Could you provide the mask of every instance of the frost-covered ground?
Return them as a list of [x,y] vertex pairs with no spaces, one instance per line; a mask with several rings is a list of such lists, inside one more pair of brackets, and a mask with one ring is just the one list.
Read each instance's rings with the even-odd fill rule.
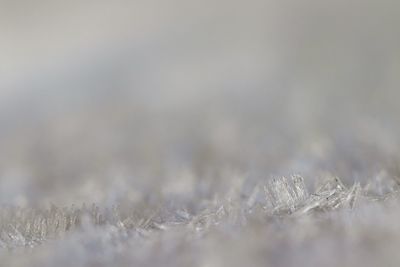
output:
[[[53,206],[48,209],[3,207],[1,211],[1,259],[4,266],[189,266],[296,266],[300,264],[306,266],[397,266],[400,259],[396,252],[400,242],[398,183],[383,174],[362,188],[358,182],[347,188],[338,178],[328,177],[310,194],[301,176],[293,176],[289,179],[284,178],[274,179],[255,185],[247,192],[242,185],[235,189],[229,184],[232,191],[224,197],[209,199],[192,199],[188,202],[159,200],[125,204],[116,202],[114,206],[107,208],[98,205],[61,207]],[[238,178],[232,183],[240,183]]]
[[399,266],[400,221],[400,75],[400,5],[395,1],[384,0],[290,1],[174,1],[70,1],[63,3],[21,0],[1,2],[0,15],[0,225],[0,266],[201,266]]
[[[328,178],[312,193],[308,193],[302,177],[293,175],[291,179],[280,178],[254,186],[249,192],[231,191],[229,197],[197,200],[190,203],[157,201],[151,205],[145,203],[122,206],[117,204],[110,208],[96,206],[68,207],[63,208],[54,206],[47,210],[26,208],[3,208],[1,212],[1,229],[2,265],[7,266],[185,266],[295,266],[299,264],[307,266],[378,266],[396,266],[400,260],[396,252],[400,240],[398,223],[399,213],[398,183],[384,176],[363,188],[357,183],[348,188],[337,178]],[[372,190],[380,188],[379,192]]]

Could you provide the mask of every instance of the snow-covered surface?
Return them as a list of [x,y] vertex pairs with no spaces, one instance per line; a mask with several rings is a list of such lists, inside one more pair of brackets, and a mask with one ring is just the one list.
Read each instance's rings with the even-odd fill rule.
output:
[[[399,202],[398,183],[390,180],[380,181],[374,186],[370,184],[363,188],[357,183],[348,188],[337,178],[328,178],[312,193],[308,193],[302,177],[293,175],[291,179],[281,178],[271,180],[265,184],[255,185],[247,194],[241,190],[229,193],[229,197],[206,200],[197,199],[190,203],[157,201],[151,205],[145,202],[126,205],[117,205],[107,208],[95,205],[78,207],[52,207],[46,210],[42,209],[4,207],[1,211],[1,258],[3,266],[181,266],[296,266],[300,264],[306,266],[374,266],[378,265],[396,266],[400,260],[396,252],[400,240],[398,223],[399,213],[398,208]],[[392,185],[385,194],[378,194],[370,189],[388,185]]]

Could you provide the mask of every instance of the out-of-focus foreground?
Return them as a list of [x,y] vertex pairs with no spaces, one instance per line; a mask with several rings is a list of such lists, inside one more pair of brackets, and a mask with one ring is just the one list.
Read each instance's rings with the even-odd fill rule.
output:
[[[143,266],[286,266],[323,264],[327,266],[399,266],[396,248],[400,242],[398,186],[400,177],[400,121],[398,100],[400,96],[400,2],[387,0],[285,1],[160,1],[69,1],[64,3],[50,1],[2,0],[0,11],[0,221],[0,266],[129,266],[136,264]],[[279,177],[300,173],[291,180]]]

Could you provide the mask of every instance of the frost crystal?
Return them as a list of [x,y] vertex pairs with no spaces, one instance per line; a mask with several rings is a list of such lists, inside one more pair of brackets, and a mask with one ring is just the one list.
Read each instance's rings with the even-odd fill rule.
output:
[[[369,205],[365,203],[377,203],[375,195],[370,193],[358,183],[348,188],[339,178],[334,177],[321,181],[313,194],[308,193],[303,177],[295,175],[288,179],[284,177],[273,179],[264,185],[255,185],[246,197],[229,194],[229,198],[218,198],[199,204],[196,208],[164,206],[152,210],[115,206],[111,208],[102,208],[96,205],[64,208],[53,206],[48,209],[37,209],[6,207],[0,208],[0,248],[8,250],[23,251],[30,247],[36,251],[57,250],[52,244],[60,244],[61,254],[82,255],[80,251],[85,251],[84,262],[111,264],[110,260],[121,254],[125,257],[126,262],[139,264],[145,262],[161,267],[160,262],[169,261],[172,266],[192,265],[190,259],[195,259],[194,252],[200,247],[202,252],[197,257],[196,263],[204,259],[211,259],[208,250],[225,238],[235,240],[237,235],[246,242],[263,248],[272,253],[286,235],[287,241],[294,245],[309,239],[316,235],[325,235],[324,231],[330,233],[326,225],[330,216],[336,216],[335,225],[343,233],[347,233],[356,241],[365,227],[355,218],[349,217],[346,213],[353,210],[359,198],[364,200],[363,205],[359,205],[358,211]],[[183,252],[186,258],[183,262],[175,261],[168,255],[177,255]],[[269,242],[265,243],[258,235],[259,231],[268,237]],[[264,188],[264,202],[259,199],[261,193],[260,188]],[[288,232],[278,238],[275,232],[283,234],[282,228]],[[251,250],[253,246],[245,247],[237,245],[247,251]],[[390,198],[381,198],[382,203],[388,202]],[[354,230],[353,224],[359,224],[359,230]],[[119,264],[123,267],[124,258]],[[224,249],[219,252],[224,256]],[[261,243],[252,244],[256,240]],[[151,254],[156,252],[161,254]]]

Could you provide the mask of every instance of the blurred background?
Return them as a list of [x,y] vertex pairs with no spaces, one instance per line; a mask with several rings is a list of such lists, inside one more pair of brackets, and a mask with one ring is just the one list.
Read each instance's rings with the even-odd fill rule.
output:
[[224,194],[233,187],[232,183],[249,184],[277,175],[302,174],[309,182],[327,172],[339,176],[346,182],[365,181],[379,174],[399,176],[400,108],[398,104],[400,93],[400,1],[351,0],[321,1],[314,0],[182,1],[141,0],[129,1],[56,1],[0,0],[0,203],[24,206],[92,202],[117,203],[124,199],[133,202],[155,196],[180,199],[211,198],[216,194]]

